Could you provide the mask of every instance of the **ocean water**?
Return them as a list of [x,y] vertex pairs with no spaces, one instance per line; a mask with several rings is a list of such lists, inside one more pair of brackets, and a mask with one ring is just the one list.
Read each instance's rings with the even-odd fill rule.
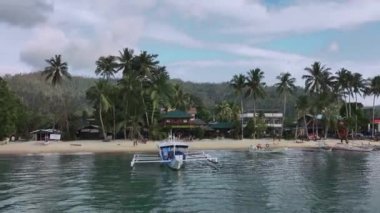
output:
[[189,163],[181,171],[173,171],[166,167],[158,165],[140,165],[130,168],[131,154],[97,154],[63,155],[56,154],[25,156],[0,156],[0,212],[380,212],[380,152],[366,153],[324,152],[310,152],[298,150],[291,150],[283,154],[253,154],[241,151],[208,151],[218,157],[220,162],[217,168],[198,162]]

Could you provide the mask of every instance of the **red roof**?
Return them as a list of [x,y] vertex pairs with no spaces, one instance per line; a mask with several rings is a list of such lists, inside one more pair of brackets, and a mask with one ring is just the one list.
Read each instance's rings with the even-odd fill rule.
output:
[[377,118],[373,120],[372,121],[371,123],[380,124],[380,118]]

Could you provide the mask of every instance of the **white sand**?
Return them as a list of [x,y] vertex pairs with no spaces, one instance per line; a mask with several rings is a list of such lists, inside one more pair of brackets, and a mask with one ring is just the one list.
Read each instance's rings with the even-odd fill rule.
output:
[[[142,152],[157,152],[157,142],[149,141],[145,144],[140,143],[136,146],[133,146],[133,141],[117,140],[112,142],[90,141],[78,141],[56,142],[51,142],[47,145],[44,145],[43,142],[32,141],[28,142],[12,142],[4,145],[0,145],[0,154],[4,155],[9,154],[28,154],[51,153],[102,153],[125,152],[133,153]],[[252,140],[254,139],[234,140],[228,139],[216,140],[210,140],[206,139],[204,140],[188,142],[191,150],[247,150],[250,145],[255,145],[259,143],[263,145],[268,144],[274,147],[305,148],[309,148],[318,147],[319,142],[309,141],[301,143],[297,143],[293,140],[288,140],[274,141],[270,139],[260,139]],[[378,145],[380,142],[375,142],[363,140],[353,141],[351,139],[350,143],[359,145],[364,144]],[[332,146],[334,146],[340,140],[329,140],[320,141]]]

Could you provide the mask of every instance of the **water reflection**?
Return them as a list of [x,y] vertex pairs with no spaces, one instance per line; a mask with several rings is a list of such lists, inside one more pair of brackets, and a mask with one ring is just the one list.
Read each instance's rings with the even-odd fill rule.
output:
[[21,156],[0,157],[0,211],[35,212],[67,211],[72,212],[116,211],[120,210],[129,211],[139,210],[143,212],[189,212],[209,211],[216,212],[284,212],[368,212],[377,210],[380,205],[378,201],[380,186],[379,157],[378,153],[363,154],[359,153],[318,152],[314,153],[291,150],[285,154],[267,154],[257,155],[246,152],[216,151],[211,153],[219,158],[221,168],[217,169],[198,162],[190,163],[181,171],[173,171],[157,164],[137,166],[131,170],[130,165],[131,155],[123,154]]

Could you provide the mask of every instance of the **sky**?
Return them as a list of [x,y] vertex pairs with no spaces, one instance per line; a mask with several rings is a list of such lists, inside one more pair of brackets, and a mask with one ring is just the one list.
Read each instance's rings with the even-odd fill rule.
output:
[[[185,0],[60,0],[0,0],[0,75],[26,73],[41,70],[46,66],[44,60],[60,53],[69,66],[69,70],[72,75],[89,76],[94,77],[95,62],[100,56],[117,55],[124,48],[132,48],[137,53],[144,50],[159,55],[160,64],[166,66],[171,77],[194,82],[225,82],[231,80],[234,74],[246,74],[249,70],[257,67],[264,71],[264,81],[269,85],[275,84],[277,76],[283,72],[289,72],[297,79],[296,85],[305,86],[301,76],[305,74],[304,68],[309,66],[315,61],[319,61],[332,69],[333,73],[343,67],[354,72],[360,72],[365,79],[380,74],[380,7],[380,0]],[[366,105],[373,104],[367,98]]]

